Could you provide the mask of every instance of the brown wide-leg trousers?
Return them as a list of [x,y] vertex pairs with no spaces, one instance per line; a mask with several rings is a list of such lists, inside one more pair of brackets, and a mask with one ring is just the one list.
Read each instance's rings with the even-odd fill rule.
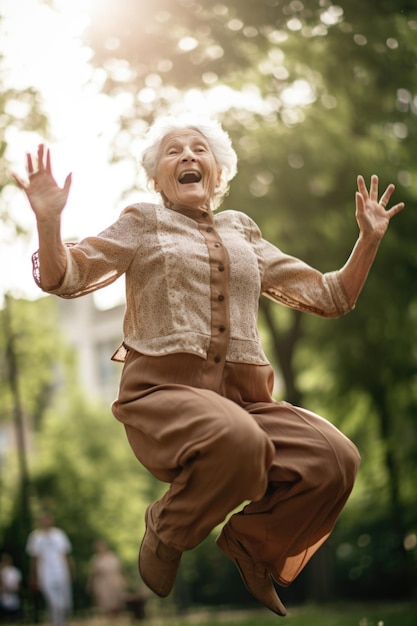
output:
[[326,420],[306,410],[272,399],[273,372],[271,367],[226,363],[220,379],[205,370],[205,360],[186,353],[151,358],[129,350],[123,370],[118,397],[113,404],[114,416],[124,424],[129,442],[137,458],[156,477],[171,484],[165,494],[152,507],[155,530],[163,543],[183,551],[195,547],[238,506],[249,501],[240,512],[232,515],[226,523],[256,563],[263,565],[281,585],[291,583],[329,534],[352,489],[360,459],[357,449],[350,440]]

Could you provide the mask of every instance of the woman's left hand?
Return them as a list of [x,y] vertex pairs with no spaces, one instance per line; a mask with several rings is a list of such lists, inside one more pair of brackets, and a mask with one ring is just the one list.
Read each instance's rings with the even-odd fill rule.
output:
[[403,202],[398,203],[387,210],[386,207],[395,188],[394,184],[389,185],[378,200],[378,176],[372,175],[371,180],[369,191],[368,190],[364,178],[359,175],[357,180],[358,190],[356,193],[356,219],[362,236],[374,236],[377,241],[381,240],[387,229],[391,218],[402,210],[405,206]]

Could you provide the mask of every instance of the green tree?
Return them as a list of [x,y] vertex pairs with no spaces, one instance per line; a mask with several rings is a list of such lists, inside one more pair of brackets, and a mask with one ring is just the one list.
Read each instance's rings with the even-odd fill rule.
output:
[[[42,110],[42,104],[39,92],[34,87],[30,86],[23,90],[17,89],[10,86],[8,78],[11,69],[5,65],[4,55],[0,53],[0,223],[2,223],[2,241],[9,240],[17,235],[22,235],[23,231],[21,227],[11,215],[9,202],[10,196],[6,194],[7,189],[13,182],[10,175],[10,164],[8,160],[7,149],[12,131],[38,131],[46,134],[48,125],[46,117]],[[3,19],[0,11],[0,24]]]
[[52,397],[60,389],[62,372],[59,365],[63,368],[69,363],[70,357],[58,340],[56,309],[50,299],[42,298],[37,301],[17,300],[7,295],[4,307],[0,312],[1,323],[0,328],[0,391],[2,399],[0,410],[0,428],[7,430],[15,427],[17,447],[12,446],[2,452],[0,467],[1,501],[0,528],[2,532],[1,544],[21,559],[21,548],[32,525],[31,496],[32,483],[30,473],[30,435],[40,430],[46,409],[52,401]]

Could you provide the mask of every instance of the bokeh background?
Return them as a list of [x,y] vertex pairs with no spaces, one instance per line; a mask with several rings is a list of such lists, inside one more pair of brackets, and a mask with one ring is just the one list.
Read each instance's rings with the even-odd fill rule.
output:
[[[135,568],[146,506],[163,488],[137,464],[109,408],[121,369],[108,360],[117,346],[123,309],[123,281],[82,302],[64,303],[39,293],[31,277],[31,253],[36,247],[34,221],[24,195],[13,185],[11,170],[25,176],[25,154],[43,141],[51,147],[55,174],[60,182],[70,170],[75,178],[63,224],[64,238],[74,240],[97,232],[115,220],[124,206],[147,195],[136,162],[144,132],[157,115],[188,110],[215,116],[230,133],[239,158],[239,172],[221,209],[239,209],[254,217],[268,240],[325,272],[342,266],[358,234],[353,207],[357,175],[379,174],[382,188],[392,181],[396,186],[395,201],[405,200],[406,210],[393,220],[354,312],[338,320],[322,320],[260,300],[260,332],[277,377],[275,396],[308,407],[340,427],[358,446],[364,459],[357,484],[330,540],[282,597],[289,604],[343,600],[409,600],[415,598],[417,566],[417,246],[417,1],[413,0],[238,0],[213,2],[208,0],[0,0],[0,307],[0,550],[9,552],[26,577],[28,564],[23,546],[40,510],[47,506],[72,540],[77,569],[76,606],[80,612],[90,605],[84,586],[94,539],[104,537],[120,556],[133,592],[140,586]],[[215,534],[185,558],[172,601],[177,607],[233,605],[246,606],[252,603],[231,563],[214,547]]]

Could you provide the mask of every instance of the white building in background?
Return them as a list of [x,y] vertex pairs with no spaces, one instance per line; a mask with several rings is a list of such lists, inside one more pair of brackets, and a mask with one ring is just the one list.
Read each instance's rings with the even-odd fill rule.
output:
[[116,396],[121,372],[122,364],[111,361],[111,357],[122,341],[122,328],[125,304],[106,309],[97,308],[93,293],[82,297],[68,300],[59,298],[59,311],[60,323],[65,337],[68,342],[76,351],[80,382],[88,394],[111,402]]

